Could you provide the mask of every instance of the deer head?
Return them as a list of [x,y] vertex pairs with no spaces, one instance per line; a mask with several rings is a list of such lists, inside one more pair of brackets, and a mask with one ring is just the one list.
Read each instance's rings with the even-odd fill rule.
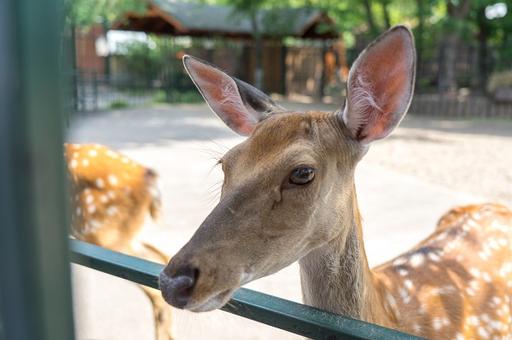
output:
[[190,56],[184,56],[185,68],[212,110],[234,131],[249,138],[225,154],[221,160],[224,177],[220,201],[198,229],[190,241],[175,255],[159,277],[163,297],[173,306],[198,312],[212,310],[223,306],[241,285],[276,272],[332,240],[346,238],[348,233],[345,221],[356,213],[352,209],[355,200],[354,171],[357,163],[365,153],[370,143],[385,137],[396,127],[407,111],[413,94],[415,70],[415,51],[412,35],[406,27],[398,26],[386,32],[364,50],[353,65],[349,75],[346,102],[343,109],[334,113],[286,111],[257,89],[228,75],[216,68]]

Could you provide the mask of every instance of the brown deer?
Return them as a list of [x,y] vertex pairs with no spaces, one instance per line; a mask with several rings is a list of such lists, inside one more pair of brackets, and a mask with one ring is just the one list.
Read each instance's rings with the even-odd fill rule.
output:
[[303,300],[307,305],[433,339],[511,338],[512,332],[511,308],[512,288],[512,212],[501,206],[491,204],[455,208],[442,217],[434,233],[408,252],[372,270],[368,265],[363,242],[361,221],[354,182],[355,167],[372,142],[388,136],[405,115],[413,94],[415,75],[415,50],[411,31],[399,25],[386,32],[364,50],[352,66],[348,79],[346,105],[336,113],[286,111],[257,89],[203,62],[188,56],[184,58],[185,68],[211,108],[231,129],[249,138],[227,152],[220,161],[225,175],[220,201],[189,241],[173,258],[160,275],[160,286],[164,297],[172,306],[196,312],[210,311],[226,304],[234,291],[246,283],[276,272],[295,261],[299,260]]
[[[156,172],[137,163],[127,157],[100,145],[90,144],[65,144],[65,153],[71,185],[72,203],[72,235],[78,239],[88,242],[113,250],[164,264],[168,262],[170,257],[166,255],[156,248],[137,239],[148,213],[154,220],[159,217],[161,204]],[[172,339],[171,330],[171,309],[163,300],[158,291],[144,286],[140,286],[152,304],[155,325],[156,339],[161,340],[167,340]]]

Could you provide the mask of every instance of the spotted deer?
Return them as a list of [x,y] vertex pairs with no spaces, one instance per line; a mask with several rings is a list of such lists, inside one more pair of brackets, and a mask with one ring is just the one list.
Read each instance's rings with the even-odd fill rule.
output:
[[[169,257],[153,246],[136,239],[148,214],[154,219],[159,218],[161,207],[160,195],[157,185],[157,176],[156,172],[104,146],[92,144],[65,144],[65,154],[71,186],[72,208],[72,235],[78,239],[86,241],[116,251],[143,258],[164,264],[169,261]],[[156,335],[157,340],[167,340],[172,339],[171,330],[171,309],[162,299],[158,291],[144,286],[140,286],[150,301],[153,309]]]
[[236,289],[251,281],[271,274],[298,260],[304,301],[307,305],[432,339],[510,338],[512,333],[511,316],[512,278],[512,212],[504,207],[492,204],[455,208],[442,217],[433,234],[409,251],[374,269],[369,268],[362,237],[362,227],[354,181],[355,168],[372,143],[389,135],[405,115],[413,94],[415,75],[415,49],[411,32],[402,25],[385,32],[362,52],[350,69],[345,106],[338,112],[298,112],[285,110],[260,91],[208,64],[189,56],[184,57],[185,68],[211,109],[234,131],[249,138],[227,152],[220,161],[224,174],[220,201],[189,241],[172,259],[160,275],[160,288],[166,301],[176,307],[196,312],[210,311],[225,305]]

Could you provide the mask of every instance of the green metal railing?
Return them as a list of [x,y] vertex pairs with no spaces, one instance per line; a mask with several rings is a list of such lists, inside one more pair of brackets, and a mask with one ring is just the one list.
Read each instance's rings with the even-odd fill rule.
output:
[[[222,310],[300,335],[315,339],[419,339],[416,337],[379,326],[329,313],[318,309],[247,289],[241,288],[234,295],[229,304],[223,307]],[[79,264],[153,288],[158,289],[158,276],[163,267],[162,265],[112,251],[77,240],[71,240],[72,261]]]

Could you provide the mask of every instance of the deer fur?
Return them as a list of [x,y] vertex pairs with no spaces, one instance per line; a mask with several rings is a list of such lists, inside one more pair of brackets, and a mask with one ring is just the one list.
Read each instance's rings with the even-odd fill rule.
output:
[[[374,269],[369,268],[364,248],[361,222],[354,181],[354,171],[372,143],[390,134],[407,112],[413,94],[415,71],[415,52],[412,34],[404,26],[397,26],[385,33],[362,52],[350,70],[345,108],[335,112],[295,112],[277,108],[269,97],[263,98],[258,90],[242,89],[237,81],[210,65],[192,57],[184,57],[185,67],[213,111],[234,131],[249,138],[227,152],[220,161],[225,175],[220,201],[204,221],[188,243],[176,254],[159,276],[164,299],[178,307],[197,312],[209,311],[223,306],[238,287],[255,279],[272,274],[295,261],[299,260],[303,300],[307,305],[433,339],[511,338],[512,332],[511,306],[512,290],[512,212],[503,206],[491,204],[455,208],[442,217],[434,233],[409,251]],[[315,170],[308,182],[297,184],[293,177],[297,169]],[[213,84],[224,84],[221,89]],[[275,108],[270,114],[267,107]]]

